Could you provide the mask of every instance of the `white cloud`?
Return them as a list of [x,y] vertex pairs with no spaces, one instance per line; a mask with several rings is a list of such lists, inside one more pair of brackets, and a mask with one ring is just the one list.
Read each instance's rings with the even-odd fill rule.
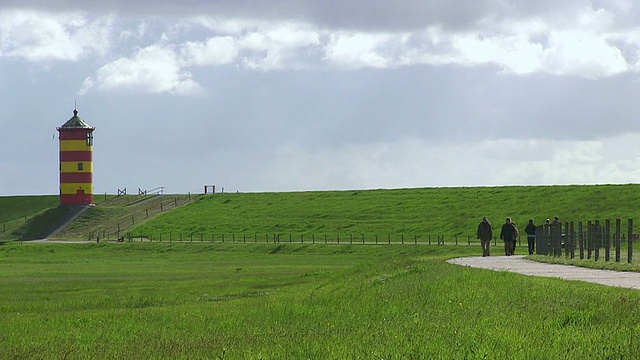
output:
[[249,68],[264,70],[269,70],[280,69],[286,66],[295,66],[300,61],[295,58],[299,55],[297,52],[303,49],[320,45],[320,34],[309,26],[304,24],[284,22],[267,25],[263,25],[254,31],[248,33],[238,40],[238,44],[246,53],[243,58],[243,64]]
[[52,14],[32,11],[11,10],[0,12],[0,55],[7,57],[21,58],[34,62],[53,60],[77,61],[94,53],[102,55],[108,51],[110,46],[110,37],[113,20],[110,16],[91,20],[82,14],[76,13]]
[[329,37],[329,41],[325,48],[325,60],[338,65],[355,68],[364,67],[384,68],[389,66],[393,60],[385,56],[381,49],[384,44],[392,40],[391,36],[384,34],[350,33],[332,33]]
[[201,88],[199,84],[193,80],[190,73],[181,68],[180,61],[172,48],[158,45],[153,45],[140,50],[131,58],[120,58],[103,66],[97,71],[96,76],[85,79],[83,86],[79,93],[83,94],[93,87],[103,90],[109,90],[121,88],[144,92],[157,93],[164,93],[187,94],[198,92]]
[[[309,68],[323,62],[329,66],[345,68],[395,68],[410,65],[452,65],[468,67],[492,65],[504,73],[522,75],[545,73],[560,76],[575,76],[593,79],[605,78],[629,72],[640,72],[640,27],[634,26],[621,31],[616,28],[616,15],[608,10],[584,7],[573,20],[563,24],[552,18],[491,18],[492,22],[480,21],[481,27],[456,31],[448,30],[433,24],[403,32],[347,31],[318,27],[313,24],[289,20],[255,20],[238,18],[226,19],[203,16],[183,18],[171,27],[161,20],[140,18],[136,24],[128,20],[125,24],[110,16],[93,19],[79,13],[58,14],[33,11],[6,11],[0,14],[0,56],[18,58],[33,62],[52,60],[77,61],[93,55],[101,55],[97,60],[116,59],[101,65],[94,75],[87,77],[80,91],[81,95],[92,89],[112,90],[124,87],[142,92],[190,94],[201,88],[188,69],[193,66],[210,67],[234,64],[261,71]],[[154,45],[143,44],[150,38],[162,39]],[[618,6],[629,6],[621,1]]]
[[589,78],[598,78],[616,75],[628,71],[629,67],[619,48],[609,43],[606,36],[588,32],[567,31],[550,34],[550,48],[545,51],[542,60],[543,67],[547,72],[559,75],[568,75],[581,76]]
[[190,41],[180,46],[181,57],[185,65],[196,65],[200,66],[228,64],[236,60],[239,52],[239,48],[235,39],[229,36],[210,37],[206,42],[194,42]]

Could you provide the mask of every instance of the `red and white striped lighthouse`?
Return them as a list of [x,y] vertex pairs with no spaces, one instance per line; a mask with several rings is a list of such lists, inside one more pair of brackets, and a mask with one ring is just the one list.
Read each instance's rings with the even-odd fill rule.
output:
[[68,120],[65,124],[57,128],[59,135],[60,183],[60,205],[84,205],[93,204],[93,159],[92,155],[93,143],[93,132],[95,129],[78,116],[78,110],[74,109],[74,116]]

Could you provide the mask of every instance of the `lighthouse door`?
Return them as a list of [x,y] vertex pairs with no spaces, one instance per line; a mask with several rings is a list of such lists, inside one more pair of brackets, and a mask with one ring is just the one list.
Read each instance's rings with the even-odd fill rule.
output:
[[82,189],[78,189],[76,193],[76,199],[80,201],[85,204],[86,204],[86,200],[84,194],[84,190]]

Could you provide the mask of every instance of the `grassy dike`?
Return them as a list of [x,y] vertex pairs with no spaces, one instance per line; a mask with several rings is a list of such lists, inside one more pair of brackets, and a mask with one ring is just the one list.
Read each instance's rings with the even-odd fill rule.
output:
[[464,242],[469,234],[475,239],[476,226],[484,216],[488,216],[495,229],[499,230],[506,216],[510,216],[523,230],[530,217],[542,224],[546,218],[559,217],[563,221],[585,221],[621,218],[626,225],[627,218],[635,218],[640,225],[640,185],[599,185],[595,186],[530,186],[408,189],[389,190],[319,191],[283,193],[230,193],[203,196],[193,203],[157,217],[134,228],[132,234],[168,239],[169,234],[178,235],[210,238],[212,234],[218,237],[222,234],[251,237],[257,233],[262,239],[267,234],[281,234],[295,237],[304,236],[308,240],[314,235],[321,238],[325,235],[335,238],[339,234],[343,240],[353,236],[357,239],[363,235],[370,240],[377,234],[382,240],[389,235],[396,236],[405,235],[409,242],[416,236],[445,235],[449,241],[458,234]]
[[476,248],[455,246],[379,246],[260,244],[155,243],[23,244],[14,243],[0,246],[0,359],[75,359],[98,358],[211,359],[354,358],[411,359],[605,359],[635,358],[640,351],[640,291],[462,267],[444,263],[447,258],[477,254]]

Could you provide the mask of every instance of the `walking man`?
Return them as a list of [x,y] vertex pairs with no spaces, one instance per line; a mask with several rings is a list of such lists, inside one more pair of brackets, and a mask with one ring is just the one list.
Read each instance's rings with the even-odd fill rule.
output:
[[477,233],[477,238],[480,239],[481,244],[483,253],[483,257],[490,256],[490,246],[493,235],[492,227],[487,218],[488,217],[483,217],[483,219],[478,226]]
[[527,234],[528,245],[529,255],[533,255],[534,254],[535,246],[535,239],[536,227],[533,219],[529,219],[529,222],[525,229],[525,233]]
[[515,242],[517,236],[516,234],[517,230],[512,222],[510,217],[507,217],[505,223],[502,227],[500,237],[504,242],[505,248],[505,255],[507,256],[514,255]]

